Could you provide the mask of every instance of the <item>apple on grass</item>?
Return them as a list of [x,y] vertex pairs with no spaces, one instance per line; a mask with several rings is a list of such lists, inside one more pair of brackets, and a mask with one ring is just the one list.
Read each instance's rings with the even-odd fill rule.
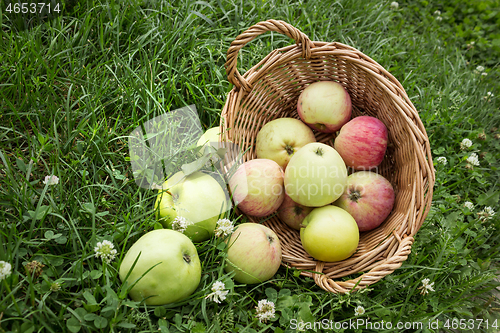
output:
[[[180,301],[189,297],[197,288],[201,279],[201,265],[196,248],[190,239],[181,233],[170,229],[158,229],[147,233],[141,237],[132,245],[123,258],[119,270],[119,276],[121,281],[129,286],[133,286],[129,293],[130,297],[135,301],[142,301],[144,298],[147,305],[162,305]],[[137,258],[136,265],[132,267]]]
[[297,110],[299,115],[303,122],[307,124],[312,128],[324,133],[332,133],[340,129],[346,123],[350,120],[352,112],[352,106],[349,94],[341,84],[333,81],[320,81],[311,84],[303,90],[298,99]]
[[269,159],[254,159],[241,164],[234,173],[233,175],[229,175],[229,185],[235,205],[245,214],[257,217],[264,217],[276,211],[284,200],[283,177],[283,171],[279,165],[274,161]]
[[355,220],[348,212],[338,207],[331,205],[326,206],[313,209],[304,220],[300,232],[301,242],[306,252],[314,258],[321,261],[330,262],[340,261],[348,258],[356,251],[359,241],[359,231]]
[[333,202],[343,194],[347,183],[347,170],[344,162],[339,154],[332,147],[322,143],[315,142],[307,144],[294,154],[285,170],[284,183],[286,193],[295,202],[308,207],[319,207],[324,206]]
[[334,204],[350,213],[354,218],[360,231],[366,231],[371,230],[379,226],[388,216],[392,210],[395,199],[394,189],[389,181],[381,175],[374,172],[366,171],[360,171],[352,174],[348,177],[346,191]]
[[342,157],[346,165],[357,170],[369,170],[378,166],[384,158],[388,142],[388,132],[386,127],[382,121],[374,117],[368,116],[360,116],[353,119],[343,126],[340,131],[334,142],[334,147]]
[[269,228],[263,225],[256,223],[243,223],[238,226],[228,241],[228,246],[225,270],[227,272],[235,272],[234,280],[241,283],[252,284],[260,283],[268,280],[272,278],[278,270],[281,263],[281,255],[282,255],[280,242],[276,234]]
[[278,118],[267,123],[261,128],[256,137],[256,152],[257,158],[270,159],[278,163],[279,166],[285,169],[290,159],[296,151],[308,143],[316,142],[314,134],[310,128],[300,120],[292,118]]
[[313,207],[307,207],[302,205],[295,202],[285,193],[285,199],[281,205],[278,209],[278,215],[281,221],[285,222],[288,226],[296,230],[300,230],[300,225],[306,216],[312,211]]
[[203,241],[213,236],[217,221],[226,211],[230,209],[230,204],[227,199],[226,192],[221,186],[217,180],[208,174],[198,171],[186,176],[181,170],[166,181],[159,192],[155,203],[155,207],[160,222],[164,227],[172,229],[183,230],[183,233],[195,242]]

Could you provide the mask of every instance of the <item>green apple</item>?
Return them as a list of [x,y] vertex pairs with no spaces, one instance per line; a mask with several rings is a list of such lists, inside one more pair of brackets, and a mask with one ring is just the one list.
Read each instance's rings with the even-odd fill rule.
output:
[[[133,244],[124,256],[119,269],[119,277],[123,283],[127,282],[130,287],[139,279],[130,291],[129,295],[135,301],[142,301],[144,298],[147,305],[162,305],[180,301],[189,297],[197,288],[201,279],[201,265],[196,248],[188,237],[177,231],[166,229],[159,229],[146,233]],[[139,255],[138,261],[131,272],[133,264]],[[152,267],[154,268],[147,272]]]
[[307,253],[317,260],[328,262],[334,262],[343,260],[349,257],[355,252],[359,242],[359,231],[355,220],[348,212],[338,207],[331,205],[326,206],[313,209],[302,222],[302,226],[300,232],[300,236],[302,244]]
[[276,162],[285,170],[290,159],[296,151],[308,143],[317,142],[312,130],[300,120],[292,118],[278,118],[267,123],[261,128],[256,137],[256,152],[257,158],[270,159]]
[[324,133],[332,133],[338,130],[351,119],[352,105],[349,93],[345,89],[342,84],[332,81],[320,81],[311,84],[303,90],[299,97],[297,105],[297,111],[302,121],[312,128]]
[[252,284],[260,283],[268,280],[273,277],[279,268],[281,261],[281,246],[277,235],[269,228],[263,225],[256,223],[244,223],[237,226],[236,230],[231,236],[228,242],[228,247],[225,272],[235,272],[234,280],[241,283]]
[[315,142],[307,144],[293,155],[285,171],[284,182],[285,190],[288,196],[295,202],[308,207],[319,207],[324,206],[333,202],[343,194],[347,184],[347,171],[346,166],[340,155],[332,147],[322,143]]
[[197,146],[203,146],[209,143],[217,143],[219,142],[220,132],[220,127],[214,127],[207,129],[207,130],[199,139],[197,143]]
[[172,223],[178,218],[184,218],[187,223],[187,228],[182,232],[195,242],[203,241],[213,236],[217,221],[230,208],[230,204],[227,199],[226,192],[221,186],[218,181],[209,174],[198,171],[191,174],[186,177],[182,170],[174,175],[164,183],[159,191],[155,205],[157,212],[157,216],[164,227],[179,230],[177,225]]

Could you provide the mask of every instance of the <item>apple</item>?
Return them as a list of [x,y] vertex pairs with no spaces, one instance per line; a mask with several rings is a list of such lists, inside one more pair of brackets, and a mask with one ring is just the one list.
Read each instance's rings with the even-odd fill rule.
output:
[[378,166],[384,158],[388,142],[388,132],[386,127],[382,121],[374,117],[368,116],[360,116],[354,118],[342,127],[334,142],[334,147],[339,153],[348,167],[352,167],[356,170],[369,170]]
[[301,242],[307,253],[317,260],[328,262],[334,262],[343,260],[350,257],[356,251],[359,241],[359,231],[355,220],[348,212],[338,207],[331,205],[326,206],[313,209],[304,220],[300,232]]
[[233,175],[229,177],[229,185],[235,205],[245,214],[257,217],[261,217],[266,216],[276,211],[284,200],[285,193],[283,187],[283,171],[279,165],[274,161],[269,159],[254,159],[241,164]]
[[381,175],[370,171],[359,171],[348,176],[346,191],[334,204],[350,213],[354,218],[360,231],[366,231],[371,230],[379,226],[388,216],[392,210],[395,199],[394,189],[389,181]]
[[163,226],[171,229],[177,227],[173,222],[178,218],[184,218],[188,225],[183,233],[195,242],[203,241],[213,236],[216,227],[216,223],[225,212],[230,209],[230,204],[227,199],[226,192],[215,178],[208,174],[198,171],[186,176],[180,171],[165,181],[158,193],[155,205],[157,212],[157,217]]
[[197,146],[204,146],[208,144],[212,146],[217,149],[223,147],[223,145],[219,144],[219,140],[221,132],[220,127],[214,127],[207,129],[204,134],[203,133],[197,142]]
[[[196,248],[190,239],[181,233],[170,229],[158,229],[145,234],[132,245],[123,258],[119,270],[119,277],[123,283],[127,282],[128,286],[132,286],[135,282],[139,280],[131,289],[129,295],[135,301],[142,301],[144,298],[147,305],[163,305],[183,300],[189,297],[197,288],[201,279],[201,265]],[[137,262],[132,270],[133,264],[139,255]],[[152,267],[154,268],[147,272]]]
[[284,181],[285,191],[292,200],[304,206],[311,207],[319,207],[324,206],[333,202],[343,194],[347,183],[347,170],[344,162],[339,154],[332,147],[322,143],[315,142],[307,144],[294,154],[289,163],[285,171]]
[[313,131],[300,120],[292,118],[278,118],[267,123],[261,128],[256,137],[256,152],[257,158],[261,158],[270,159],[278,163],[279,166],[285,169],[290,159],[296,151],[308,143],[316,141]]
[[346,123],[350,120],[352,111],[351,99],[348,93],[341,84],[333,81],[320,81],[311,84],[304,89],[300,95],[298,100],[297,109],[299,115],[302,120],[312,128],[324,133],[332,133],[337,131]]
[[285,193],[285,199],[281,205],[278,209],[278,215],[281,221],[285,222],[288,226],[296,230],[300,230],[300,225],[305,217],[312,211],[313,207],[307,207],[299,204],[295,202]]
[[256,223],[245,223],[238,225],[228,242],[228,246],[225,270],[227,273],[235,271],[234,280],[241,283],[252,284],[260,283],[268,280],[273,277],[279,268],[281,261],[281,247],[280,242],[276,234],[269,228],[263,225]]

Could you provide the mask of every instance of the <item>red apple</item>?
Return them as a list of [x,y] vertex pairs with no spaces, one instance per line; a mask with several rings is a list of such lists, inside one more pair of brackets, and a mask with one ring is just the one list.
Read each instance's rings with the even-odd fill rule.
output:
[[260,283],[268,280],[273,277],[279,268],[282,254],[280,242],[276,234],[269,228],[263,225],[256,223],[244,223],[237,226],[237,228],[230,238],[228,244],[226,272],[235,272],[234,278],[237,282],[251,284]]
[[350,213],[354,218],[360,231],[366,231],[371,230],[379,226],[388,216],[392,210],[395,199],[395,195],[394,190],[390,182],[385,178],[379,174],[369,171],[361,171],[351,174],[347,179],[347,187],[344,193],[334,204]]
[[278,215],[280,219],[284,222],[290,227],[296,230],[300,230],[300,225],[306,216],[312,211],[313,207],[307,207],[302,205],[295,202],[285,193],[285,199],[281,205],[278,209]]
[[284,190],[284,174],[282,169],[275,161],[268,159],[254,159],[241,164],[233,175],[229,177],[229,185],[235,205],[245,214],[257,217],[264,217],[276,211],[284,200],[285,191]]
[[388,132],[386,127],[382,121],[374,117],[368,116],[361,116],[353,119],[342,127],[339,134],[335,140],[334,147],[342,157],[346,165],[357,170],[369,170],[378,166],[383,160],[387,148],[388,138]]
[[303,90],[298,99],[297,110],[302,121],[312,128],[324,133],[332,133],[336,131],[351,119],[352,106],[350,96],[341,84],[333,81],[320,81],[311,84]]

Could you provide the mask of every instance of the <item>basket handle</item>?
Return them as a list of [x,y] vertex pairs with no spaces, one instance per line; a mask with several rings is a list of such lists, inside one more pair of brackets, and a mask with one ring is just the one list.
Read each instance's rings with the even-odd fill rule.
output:
[[256,37],[268,31],[273,31],[281,33],[295,40],[297,44],[301,46],[302,50],[302,57],[308,60],[311,54],[311,49],[314,45],[310,40],[307,35],[291,25],[281,20],[271,20],[263,21],[256,24],[251,27],[243,33],[237,36],[230,46],[227,53],[227,59],[225,65],[229,82],[231,83],[239,89],[243,87],[244,90],[250,90],[251,86],[246,79],[241,76],[237,69],[237,58],[240,49]]

